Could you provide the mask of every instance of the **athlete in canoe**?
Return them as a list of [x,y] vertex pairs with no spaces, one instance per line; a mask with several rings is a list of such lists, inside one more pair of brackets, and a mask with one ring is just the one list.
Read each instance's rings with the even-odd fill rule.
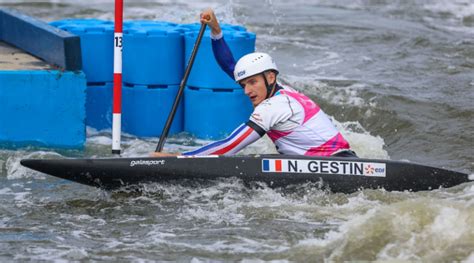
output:
[[[223,32],[213,11],[209,9],[202,12],[200,18],[201,23],[207,24],[211,29],[212,46],[214,55],[221,68],[232,78],[241,85],[254,106],[254,110],[247,123],[241,124],[228,138],[210,144],[193,151],[181,153],[184,155],[232,155],[267,134],[274,143],[279,153],[290,155],[327,156],[348,157],[358,157],[351,149],[349,144],[318,105],[305,95],[291,88],[280,85],[277,81],[278,69],[274,61],[268,54],[256,52],[245,55],[236,62],[228,46],[225,41]],[[152,156],[160,157],[178,155],[170,153],[156,152]]]

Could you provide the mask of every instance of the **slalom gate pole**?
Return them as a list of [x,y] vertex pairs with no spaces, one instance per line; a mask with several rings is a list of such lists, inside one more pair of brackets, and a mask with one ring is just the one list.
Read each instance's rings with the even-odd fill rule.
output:
[[112,137],[112,154],[121,154],[121,108],[122,100],[121,102],[122,92],[122,49],[123,27],[123,0],[115,0],[115,15],[114,28],[115,26],[114,35],[114,76],[113,80],[114,84],[113,93],[113,110]]
[[160,139],[156,148],[155,152],[160,152],[163,148],[165,142],[171,125],[178,107],[179,102],[181,98],[194,62],[200,44],[204,33],[206,28],[206,24],[202,24],[198,35],[195,43],[190,57],[182,80],[177,94],[173,105],[170,113],[160,136]]

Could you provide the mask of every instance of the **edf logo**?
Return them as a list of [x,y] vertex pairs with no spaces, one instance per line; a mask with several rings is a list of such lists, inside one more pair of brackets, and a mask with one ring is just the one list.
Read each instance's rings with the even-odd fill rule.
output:
[[239,77],[243,76],[246,72],[245,71],[245,70],[238,72],[237,75]]

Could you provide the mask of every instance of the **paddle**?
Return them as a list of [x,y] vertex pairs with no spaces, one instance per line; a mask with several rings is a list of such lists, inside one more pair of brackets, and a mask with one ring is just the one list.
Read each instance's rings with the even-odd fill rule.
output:
[[200,43],[206,28],[206,24],[202,24],[198,35],[191,54],[189,61],[187,66],[176,97],[170,113],[161,134],[160,139],[156,148],[155,152],[160,152],[163,148],[165,142],[171,125],[173,120],[179,103],[183,93],[184,89],[195,59]]

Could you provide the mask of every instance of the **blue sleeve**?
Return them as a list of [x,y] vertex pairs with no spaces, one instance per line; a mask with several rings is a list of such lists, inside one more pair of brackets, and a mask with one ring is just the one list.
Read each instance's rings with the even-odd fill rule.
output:
[[215,58],[222,70],[233,79],[234,79],[234,75],[233,74],[236,62],[229,48],[224,39],[224,37],[221,38],[216,40],[212,39],[212,47]]

